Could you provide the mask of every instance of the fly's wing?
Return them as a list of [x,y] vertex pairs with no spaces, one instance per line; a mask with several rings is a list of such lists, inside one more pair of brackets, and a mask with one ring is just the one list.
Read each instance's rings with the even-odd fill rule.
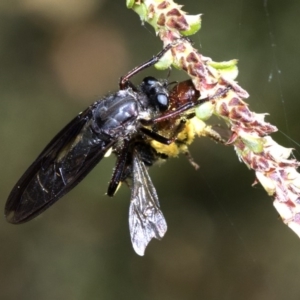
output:
[[58,133],[24,174],[17,183],[10,194],[5,207],[5,214],[8,221],[16,224],[28,221],[35,217],[45,210],[79,183],[89,172],[103,157],[106,152],[112,145],[113,141],[100,139],[93,131],[91,127],[93,120],[93,105],[86,110],[74,119],[64,128]]
[[155,189],[144,164],[140,158],[138,153],[134,150],[133,157],[133,169],[132,171],[133,181],[130,206],[129,211],[129,225],[132,244],[134,249],[137,254],[143,256],[146,248],[152,238],[161,239],[167,231],[167,225],[159,204],[158,197]]

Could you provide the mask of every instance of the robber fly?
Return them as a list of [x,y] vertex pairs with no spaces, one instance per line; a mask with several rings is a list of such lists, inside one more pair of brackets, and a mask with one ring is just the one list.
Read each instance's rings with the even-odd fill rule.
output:
[[99,100],[78,115],[57,134],[19,180],[9,195],[5,208],[5,214],[8,222],[15,224],[27,222],[43,212],[72,189],[106,156],[112,151],[117,157],[116,165],[107,192],[108,196],[113,196],[121,182],[131,179],[131,197],[129,213],[129,223],[132,245],[137,254],[143,255],[146,247],[152,238],[161,239],[167,230],[167,225],[159,203],[156,191],[147,171],[147,167],[151,166],[155,161],[166,159],[169,155],[159,151],[151,143],[155,141],[162,145],[179,144],[184,142],[178,140],[178,134],[184,130],[185,124],[185,119],[191,117],[187,112],[197,105],[202,104],[206,99],[199,100],[199,93],[190,81],[175,84],[171,91],[166,80],[158,80],[152,77],[146,77],[138,87],[134,86],[129,79],[142,70],[155,64],[174,45],[170,44],[154,57],[132,70],[125,76],[121,78],[119,84],[120,90]]

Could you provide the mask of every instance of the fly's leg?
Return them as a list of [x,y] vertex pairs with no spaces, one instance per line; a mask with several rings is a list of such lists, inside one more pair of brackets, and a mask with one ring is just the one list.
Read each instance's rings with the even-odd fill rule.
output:
[[130,71],[124,76],[121,77],[119,82],[119,86],[121,90],[123,90],[127,88],[130,84],[130,83],[129,79],[141,71],[152,66],[158,62],[164,55],[167,52],[173,47],[177,45],[179,40],[187,40],[187,38],[182,38],[178,39],[172,43],[169,44],[164,48],[156,55],[152,58],[147,61],[136,67]]
[[123,175],[128,156],[129,149],[128,145],[128,141],[125,140],[120,154],[118,155],[116,165],[111,179],[108,187],[107,194],[108,196],[113,197],[116,192],[118,188],[120,183],[122,180],[124,176]]
[[175,110],[171,111],[166,114],[163,115],[152,119],[147,120],[145,119],[140,119],[140,121],[144,126],[148,126],[171,119],[171,118],[175,118],[194,108],[195,107],[200,105],[204,103],[223,96],[224,95],[231,89],[231,87],[227,87],[227,88],[218,93],[211,97],[208,97],[203,99],[199,99],[195,102],[190,102],[186,103],[179,107]]
[[144,127],[141,127],[140,129],[144,134],[157,141],[163,144],[168,145],[169,145],[175,141],[179,132],[183,129],[185,122],[184,120],[181,120],[180,123],[176,129],[173,133],[171,138],[168,138],[161,135],[155,131]]

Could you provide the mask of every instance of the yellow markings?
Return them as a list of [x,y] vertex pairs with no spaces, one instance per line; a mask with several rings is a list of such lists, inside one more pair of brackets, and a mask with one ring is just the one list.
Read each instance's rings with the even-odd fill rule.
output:
[[150,145],[159,153],[161,153],[166,155],[170,157],[176,157],[181,153],[186,153],[188,150],[188,145],[190,145],[193,141],[196,134],[201,136],[200,132],[202,133],[205,127],[205,123],[200,120],[196,118],[192,118],[194,119],[187,120],[183,129],[177,136],[176,140],[172,143],[170,145],[166,145],[154,140],[151,140]]

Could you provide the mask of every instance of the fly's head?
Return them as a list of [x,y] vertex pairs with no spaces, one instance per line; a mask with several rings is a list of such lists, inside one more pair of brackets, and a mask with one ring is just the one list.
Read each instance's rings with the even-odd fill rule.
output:
[[159,80],[153,77],[149,76],[145,78],[144,77],[141,87],[142,92],[148,97],[150,106],[151,106],[158,112],[162,112],[168,110],[169,106],[169,92],[167,88],[167,82],[165,81]]

